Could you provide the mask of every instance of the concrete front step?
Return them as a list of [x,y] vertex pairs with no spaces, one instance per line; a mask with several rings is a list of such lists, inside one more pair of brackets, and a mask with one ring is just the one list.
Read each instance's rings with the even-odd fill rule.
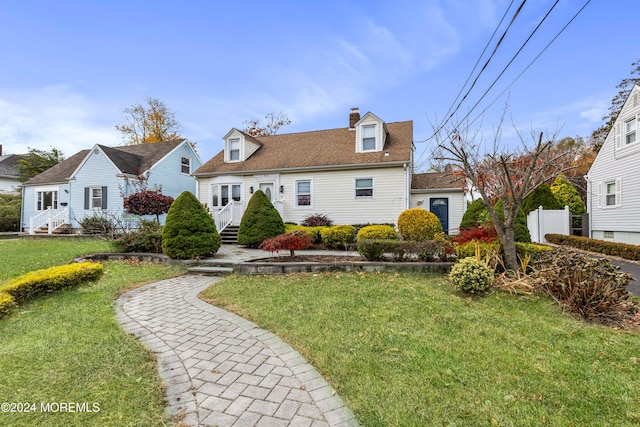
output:
[[203,266],[196,266],[188,268],[188,273],[191,274],[207,275],[216,276],[220,276],[232,274],[234,271],[233,267],[228,267],[209,265],[205,265]]
[[229,226],[223,230],[220,234],[222,239],[222,243],[231,244],[236,244],[237,242],[237,238],[239,226]]

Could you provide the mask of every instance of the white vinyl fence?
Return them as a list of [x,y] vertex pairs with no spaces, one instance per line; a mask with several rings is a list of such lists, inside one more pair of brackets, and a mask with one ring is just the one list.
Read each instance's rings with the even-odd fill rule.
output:
[[529,213],[527,217],[527,223],[530,233],[532,242],[537,243],[546,243],[545,234],[556,234],[571,235],[571,214],[567,205],[563,210],[545,210],[541,207]]

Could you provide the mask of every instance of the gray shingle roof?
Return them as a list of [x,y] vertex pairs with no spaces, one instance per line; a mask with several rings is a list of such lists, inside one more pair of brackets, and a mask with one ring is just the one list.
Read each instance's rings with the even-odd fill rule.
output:
[[18,178],[19,174],[17,167],[18,163],[22,157],[21,155],[10,154],[0,156],[0,176],[7,177],[13,177]]
[[[122,173],[127,174],[137,175],[147,170],[184,141],[185,140],[179,140],[149,144],[143,144],[127,146],[110,147],[98,145]],[[64,160],[51,168],[24,183],[24,185],[36,185],[65,182],[68,181],[72,174],[82,162],[91,150],[83,150]]]

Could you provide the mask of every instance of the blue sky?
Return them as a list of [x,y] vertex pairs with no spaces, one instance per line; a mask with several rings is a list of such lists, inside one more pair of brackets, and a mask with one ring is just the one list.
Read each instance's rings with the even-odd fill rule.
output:
[[[184,136],[194,141],[204,162],[222,149],[222,137],[233,127],[241,128],[246,119],[263,117],[267,112],[284,112],[293,122],[280,133],[347,127],[350,107],[359,107],[362,114],[369,110],[387,122],[414,120],[414,140],[423,141],[433,133],[433,125],[445,115],[511,1],[505,0],[341,1],[119,1],[34,1],[14,2],[4,0],[0,9],[0,140],[5,154],[26,152],[27,147],[43,149],[59,148],[67,157],[94,144],[119,145],[123,141],[114,126],[124,121],[123,109],[152,96],[165,102],[182,126]],[[635,38],[629,37],[637,26],[637,0],[593,1],[514,85],[487,110],[480,122],[488,138],[508,97],[510,109],[503,135],[504,143],[516,143],[511,121],[525,131],[553,131],[562,125],[561,136],[587,136],[598,127],[620,80],[630,75],[631,63],[640,57]],[[527,2],[491,62],[457,114],[463,117],[511,58],[555,1],[538,0]],[[476,118],[513,80],[584,4],[585,0],[561,0],[540,29],[470,118]],[[417,158],[430,144],[419,142]]]

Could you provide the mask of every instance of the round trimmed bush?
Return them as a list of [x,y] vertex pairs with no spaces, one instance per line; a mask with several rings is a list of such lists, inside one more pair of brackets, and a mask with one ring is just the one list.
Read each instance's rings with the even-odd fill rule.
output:
[[192,193],[185,191],[174,201],[167,214],[165,225],[162,231],[162,251],[171,258],[182,259],[194,259],[214,255],[221,246],[221,237],[218,232],[214,220],[201,203]]
[[459,228],[461,230],[477,227],[483,220],[487,216],[486,212],[486,208],[483,203],[483,199],[476,199],[469,205],[463,215]]
[[263,241],[277,236],[285,232],[285,225],[280,215],[266,195],[260,190],[256,190],[252,196],[242,217],[238,232],[238,244],[253,247],[258,247]]
[[401,213],[398,219],[398,229],[403,239],[413,241],[424,241],[433,240],[436,234],[443,231],[441,223],[438,217],[431,212],[421,208],[412,208]]
[[461,260],[453,266],[449,275],[449,279],[456,290],[471,294],[480,294],[486,292],[490,287],[494,277],[494,271],[483,263],[472,257],[468,257]]
[[398,238],[397,234],[394,228],[390,226],[386,225],[369,225],[371,226],[366,226],[360,229],[357,234],[357,239],[360,240],[364,239],[379,240],[397,240]]
[[332,249],[346,249],[347,245],[352,244],[356,235],[355,227],[348,225],[337,225],[339,226],[324,227],[320,232],[323,244]]

